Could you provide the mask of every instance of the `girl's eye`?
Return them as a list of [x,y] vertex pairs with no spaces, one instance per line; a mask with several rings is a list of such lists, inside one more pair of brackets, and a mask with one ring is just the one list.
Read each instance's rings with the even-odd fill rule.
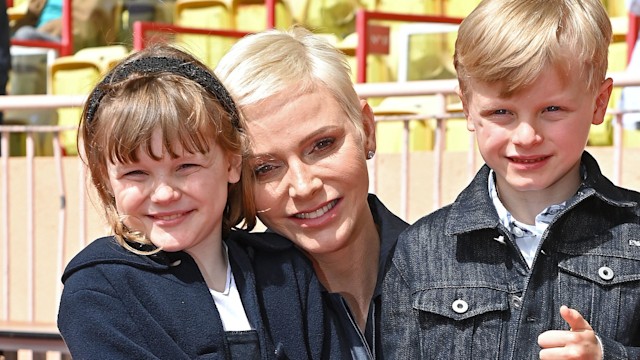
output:
[[145,171],[141,170],[129,170],[131,171],[126,171],[122,172],[120,178],[132,181],[142,181],[145,177],[147,173]]
[[125,173],[124,176],[140,176],[146,174],[141,170],[133,170]]
[[179,167],[179,169],[188,169],[195,168],[199,166],[198,164],[187,163],[185,164],[181,164]]

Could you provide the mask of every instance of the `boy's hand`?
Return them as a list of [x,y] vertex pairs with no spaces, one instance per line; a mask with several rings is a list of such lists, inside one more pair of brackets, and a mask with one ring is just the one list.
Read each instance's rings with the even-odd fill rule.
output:
[[541,348],[540,355],[540,360],[561,359],[578,359],[583,360],[588,359],[601,360],[603,355],[597,338],[591,326],[582,316],[578,311],[569,308],[563,305],[560,309],[561,317],[570,325],[571,331],[559,330],[550,330],[543,333],[538,337],[538,343]]

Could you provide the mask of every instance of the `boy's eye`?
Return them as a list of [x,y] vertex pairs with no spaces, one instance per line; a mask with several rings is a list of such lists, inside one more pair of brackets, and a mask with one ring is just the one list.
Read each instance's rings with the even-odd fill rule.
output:
[[504,115],[508,114],[508,111],[505,109],[499,109],[495,111],[494,110],[494,114],[499,115]]
[[559,111],[560,109],[560,107],[558,106],[550,106],[545,109],[545,110],[549,112]]

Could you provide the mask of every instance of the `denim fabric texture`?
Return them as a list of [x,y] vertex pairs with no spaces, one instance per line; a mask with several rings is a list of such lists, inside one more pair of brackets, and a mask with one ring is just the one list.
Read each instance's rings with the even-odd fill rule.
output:
[[383,283],[382,334],[384,359],[538,359],[540,349],[536,341],[540,334],[551,329],[570,330],[558,312],[562,304],[578,310],[591,325],[602,341],[605,359],[640,359],[640,193],[615,186],[603,176],[594,158],[586,152],[581,157],[587,176],[577,194],[568,201],[565,208],[555,217],[543,235],[532,268],[528,267],[510,232],[500,221],[487,189],[489,169],[486,165],[481,168],[471,183],[453,203],[421,219],[401,234],[391,263]]

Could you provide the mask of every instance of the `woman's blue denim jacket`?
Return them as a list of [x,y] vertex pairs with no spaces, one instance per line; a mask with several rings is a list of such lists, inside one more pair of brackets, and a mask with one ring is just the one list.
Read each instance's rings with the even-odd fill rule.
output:
[[581,160],[588,174],[578,193],[568,201],[565,210],[556,216],[543,236],[538,253],[530,270],[509,231],[501,225],[489,195],[487,182],[490,169],[485,165],[454,203],[421,219],[400,235],[397,247],[383,284],[383,348],[386,359],[539,359],[538,336],[546,330],[569,328],[558,312],[562,304],[579,311],[591,325],[602,341],[605,359],[640,359],[640,193],[615,186],[602,175],[595,159],[585,151]]

